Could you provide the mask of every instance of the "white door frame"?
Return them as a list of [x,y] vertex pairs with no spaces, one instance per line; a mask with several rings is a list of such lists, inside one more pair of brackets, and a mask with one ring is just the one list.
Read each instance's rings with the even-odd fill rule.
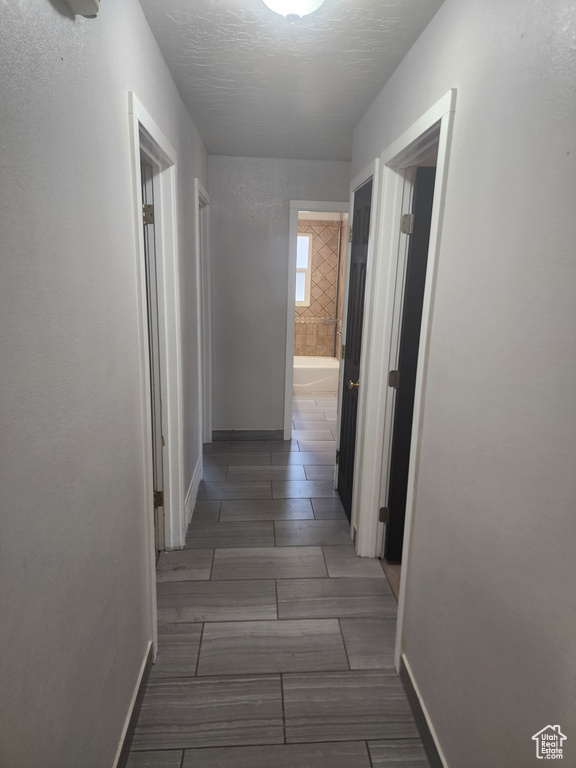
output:
[[293,363],[295,340],[295,302],[298,214],[299,210],[322,212],[347,213],[349,209],[349,202],[335,202],[290,200],[288,272],[286,356],[285,377],[284,412],[284,440],[291,440],[292,431],[293,385]]
[[[201,352],[202,365],[199,371],[199,386],[200,396],[199,411],[202,415],[202,443],[212,443],[212,293],[211,270],[210,231],[210,198],[207,191],[198,178],[194,179],[195,238],[196,262],[198,272],[197,277],[197,293],[199,348]],[[200,444],[199,449],[201,456],[202,448]]]
[[158,224],[157,233],[158,290],[163,402],[163,426],[166,445],[164,457],[165,537],[167,549],[183,548],[186,528],[183,492],[183,449],[181,393],[181,339],[176,202],[176,153],[162,132],[134,94],[129,92],[129,107],[136,270],[138,279],[139,352],[141,377],[142,437],[143,457],[145,530],[147,539],[149,593],[148,597],[150,633],[157,648],[157,628],[152,455],[151,432],[150,386],[145,258],[142,222],[142,201],[140,159],[141,150],[146,154],[159,171],[155,179],[155,217]]
[[398,612],[395,664],[398,670],[402,651],[403,623],[407,576],[409,572],[416,486],[420,453],[420,439],[425,401],[426,379],[433,314],[435,286],[440,248],[450,149],[457,92],[454,88],[437,102],[384,151],[381,157],[381,184],[376,259],[373,279],[370,285],[370,312],[365,341],[365,358],[370,360],[365,380],[365,413],[370,413],[370,419],[364,421],[361,441],[363,455],[355,485],[358,489],[357,518],[357,551],[360,556],[375,557],[381,554],[384,527],[378,520],[378,513],[382,500],[381,492],[387,485],[392,424],[391,408],[394,392],[387,387],[387,376],[397,350],[397,326],[393,321],[399,309],[395,297],[400,280],[398,272],[404,268],[406,237],[401,234],[401,216],[406,204],[406,169],[414,165],[437,143],[438,151],[426,278],[415,394],[403,554]]

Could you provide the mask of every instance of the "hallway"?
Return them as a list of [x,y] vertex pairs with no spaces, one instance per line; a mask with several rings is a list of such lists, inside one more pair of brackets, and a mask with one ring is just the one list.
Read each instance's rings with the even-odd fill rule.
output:
[[157,569],[158,591],[159,649],[144,698],[128,764],[130,768],[374,768],[427,768],[428,764],[403,689],[393,667],[396,603],[377,560],[357,559],[349,534],[349,527],[332,482],[337,403],[334,397],[295,397],[292,442],[223,440],[205,446],[204,477],[184,550],[161,554]]

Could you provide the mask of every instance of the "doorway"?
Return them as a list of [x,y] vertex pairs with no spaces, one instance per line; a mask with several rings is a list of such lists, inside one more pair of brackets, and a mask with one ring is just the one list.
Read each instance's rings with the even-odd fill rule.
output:
[[426,274],[436,167],[416,167],[413,172],[413,191],[411,209],[403,218],[403,229],[409,240],[401,302],[398,355],[395,368],[389,371],[388,384],[394,391],[392,436],[388,477],[387,500],[384,515],[386,521],[384,549],[384,559],[389,564],[401,564],[404,530],[415,391],[423,304]]
[[142,214],[147,306],[148,346],[149,352],[151,424],[154,521],[154,541],[156,560],[165,546],[163,448],[165,443],[162,426],[162,368],[160,338],[160,321],[158,309],[158,277],[154,193],[154,168],[142,149],[140,155],[142,199]]
[[292,412],[294,395],[306,397],[323,396],[336,397],[339,379],[344,276],[345,270],[348,203],[297,201],[290,202],[289,264],[285,391],[284,440],[290,440],[292,436]]

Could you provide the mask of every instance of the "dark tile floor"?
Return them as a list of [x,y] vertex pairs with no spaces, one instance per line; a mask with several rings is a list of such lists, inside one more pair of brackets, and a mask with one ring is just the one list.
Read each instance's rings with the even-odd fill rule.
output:
[[295,397],[293,441],[289,442],[257,440],[217,441],[205,447],[205,473],[184,550],[162,554],[157,567],[159,638],[158,655],[147,687],[128,763],[129,768],[395,768],[429,768],[402,686],[393,668],[396,604],[378,561],[356,558],[340,499],[332,488],[336,408],[335,397]]

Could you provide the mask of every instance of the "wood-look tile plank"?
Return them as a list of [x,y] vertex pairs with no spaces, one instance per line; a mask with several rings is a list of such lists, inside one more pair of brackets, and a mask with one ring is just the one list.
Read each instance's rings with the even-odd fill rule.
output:
[[164,751],[130,752],[126,766],[126,768],[180,768],[182,762],[183,750],[166,750]]
[[394,664],[394,655],[396,635],[396,616],[385,616],[383,617],[359,618],[341,618],[340,624],[348,656],[351,669],[379,669],[392,668]]
[[[357,556],[353,547],[349,548],[326,546],[323,548],[329,575],[331,578],[354,577],[359,577],[380,579],[386,582],[379,560],[375,558],[362,558]],[[388,587],[388,593],[391,594],[391,592]]]
[[199,623],[178,623],[164,624],[160,623],[158,627],[158,651],[155,663],[152,667],[150,679],[182,677],[191,677],[195,676],[196,667],[203,625]]
[[207,481],[225,481],[227,477],[228,468],[223,466],[221,467],[213,467],[205,466],[203,470],[203,479]]
[[[222,502],[219,500],[200,500],[202,499],[196,501],[193,509],[192,518],[195,524],[199,522],[218,522]],[[218,468],[227,472],[227,468]]]
[[297,408],[293,409],[292,418],[294,422],[309,422],[318,423],[320,429],[324,427],[326,420],[323,410],[316,407],[312,408],[306,409]]
[[[315,519],[326,519],[347,520],[346,515],[341,501],[339,497],[322,499],[316,498],[312,500],[312,503]],[[333,472],[333,467],[330,467],[331,471]],[[306,468],[311,470],[311,467]]]
[[270,465],[270,452],[252,452],[250,453],[214,453],[204,454],[203,461],[205,467],[242,466]]
[[269,521],[201,523],[195,524],[193,520],[187,532],[186,543],[186,548],[202,549],[209,548],[236,547],[247,547],[274,546],[274,535],[273,522]]
[[198,676],[293,672],[327,670],[349,670],[348,663],[338,621],[330,619],[326,620],[280,621],[255,621],[205,624],[198,665]]
[[287,743],[418,738],[418,732],[400,680],[393,670],[376,671],[372,670],[328,673],[286,674],[283,678],[283,690]]
[[272,481],[272,492],[273,498],[317,498],[324,497],[333,498],[337,496],[337,492],[333,487],[333,481],[318,481],[296,480],[292,481]]
[[218,747],[238,745],[282,743],[284,741],[280,676],[261,676],[255,677],[243,676],[150,681],[147,687],[133,741],[132,750],[182,749],[198,747]]
[[[328,481],[333,484],[334,474],[334,467],[330,465],[310,465],[304,467],[306,479],[312,481]],[[286,478],[290,480],[294,478]]]
[[333,441],[334,439],[330,429],[323,430],[315,429],[317,430],[295,429],[292,433],[292,438],[299,441],[299,444],[302,441]]
[[317,452],[336,451],[336,440],[332,438],[329,440],[299,440],[298,442],[299,448],[301,452]]
[[227,476],[225,479],[229,482],[248,482],[271,481],[306,480],[306,475],[304,469],[301,465],[269,465],[271,466],[251,467],[229,467],[227,470]]
[[321,520],[305,520],[303,521],[278,521],[274,523],[276,535],[276,546],[316,546],[333,545],[352,546],[349,521]]
[[317,406],[323,408],[337,409],[337,399],[336,395],[329,395],[327,396],[316,396],[315,401]]
[[239,453],[274,452],[289,452],[299,450],[296,440],[288,441],[259,440],[239,441],[231,441],[230,446],[230,451],[232,454]]
[[270,482],[233,482],[201,481],[198,493],[198,500],[246,499],[259,498],[271,498],[271,486]]
[[240,747],[213,749],[186,750],[182,768],[371,768],[370,762],[365,742],[341,742],[337,744],[305,744]]
[[309,499],[269,499],[264,500],[226,500],[222,502],[222,511],[220,517],[220,522],[237,521],[295,520],[300,519],[314,519],[311,503]]
[[214,549],[195,549],[193,550],[184,550],[166,551],[161,553],[156,566],[156,576],[157,582],[178,581],[201,581],[210,579]]
[[230,453],[230,441],[213,441],[215,442],[204,444],[203,447],[203,455],[211,454]]
[[279,581],[277,586],[279,619],[349,617],[373,617],[377,616],[395,618],[397,609],[396,601],[390,594],[387,584],[383,579],[350,578],[328,579],[318,578],[314,579],[292,579]]
[[325,578],[327,574],[321,547],[273,547],[266,548],[218,549],[215,553],[212,580],[265,579],[308,578]]
[[409,740],[369,741],[368,745],[372,761],[373,768],[431,768],[420,740]]
[[316,402],[313,398],[303,399],[297,399],[294,396],[293,401],[293,411],[314,411],[319,409],[319,406],[317,406]]
[[231,621],[276,619],[277,613],[275,583],[269,580],[247,580],[238,582],[224,581],[192,582],[171,582],[157,584],[158,612],[158,621],[164,623],[183,622]]
[[293,425],[293,429],[298,430],[324,430],[333,428],[323,418],[311,418],[295,419]]
[[335,449],[330,451],[306,452],[292,452],[288,454],[271,454],[271,461],[273,465],[299,464],[304,465],[335,465]]

